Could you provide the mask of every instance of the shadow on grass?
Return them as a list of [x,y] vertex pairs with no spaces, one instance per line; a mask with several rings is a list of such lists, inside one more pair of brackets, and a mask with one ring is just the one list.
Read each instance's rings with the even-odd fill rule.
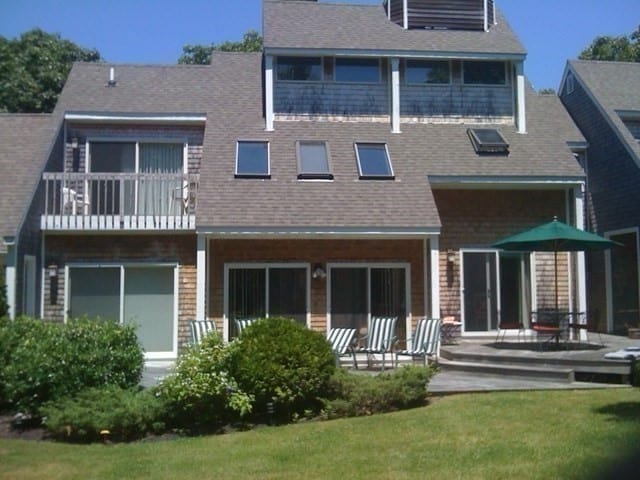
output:
[[606,415],[610,416],[613,420],[622,421],[630,421],[638,423],[640,426],[640,400],[637,402],[622,402],[608,405],[594,409],[594,413]]

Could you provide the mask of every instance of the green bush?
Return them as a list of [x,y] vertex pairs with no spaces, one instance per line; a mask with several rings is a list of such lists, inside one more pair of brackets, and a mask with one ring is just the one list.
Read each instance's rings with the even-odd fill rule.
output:
[[270,318],[257,321],[245,329],[237,340],[231,343],[228,366],[229,373],[237,381],[240,389],[254,396],[254,414],[259,418],[264,418],[269,412],[269,403],[273,406],[275,418],[279,420],[287,420],[308,410],[317,410],[320,405],[318,398],[326,395],[330,379],[335,369],[335,361],[331,348],[322,334],[312,331],[293,321],[282,318]]
[[[6,285],[2,284],[4,285],[0,285],[0,318],[8,316],[9,311],[6,290]],[[1,264],[0,268],[2,268]]]
[[164,432],[165,426],[162,420],[165,414],[163,402],[147,390],[123,389],[114,385],[84,390],[75,396],[47,403],[40,409],[43,415],[45,428],[53,438],[73,442],[94,442],[103,439],[101,432],[109,432],[103,437],[112,441],[127,441],[142,438],[149,434]]
[[8,335],[8,351],[5,355],[5,365],[1,376],[4,383],[4,399],[11,407],[24,413],[37,414],[40,406],[50,401],[73,395],[87,388],[109,385],[116,385],[123,388],[135,386],[139,383],[144,365],[144,356],[133,327],[120,325],[109,321],[93,321],[82,319],[69,321],[66,325],[26,318],[20,318],[4,326]]
[[338,370],[331,380],[330,398],[325,401],[325,411],[328,418],[333,418],[368,415],[415,407],[424,405],[426,401],[427,384],[434,371],[429,367],[405,366],[392,372],[375,375],[349,373],[343,370]]
[[215,332],[205,337],[198,346],[187,349],[178,360],[175,373],[164,379],[156,389],[156,393],[167,406],[169,425],[179,429],[195,431],[213,431],[223,423],[241,418],[251,411],[251,397],[241,391],[235,381],[227,372],[224,367],[227,355],[227,348]]

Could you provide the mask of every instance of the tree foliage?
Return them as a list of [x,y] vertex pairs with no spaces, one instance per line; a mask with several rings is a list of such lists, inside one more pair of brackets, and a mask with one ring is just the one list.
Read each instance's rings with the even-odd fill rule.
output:
[[213,43],[210,45],[187,45],[183,46],[183,53],[178,60],[178,64],[189,64],[206,65],[211,62],[211,55],[213,51],[234,52],[260,52],[262,49],[263,39],[257,31],[253,30],[249,30],[243,36],[242,40],[238,41],[227,41],[217,44]]
[[34,112],[50,112],[54,108],[59,94],[63,87],[70,69],[74,61],[101,61],[100,54],[94,49],[83,48],[68,40],[61,38],[59,34],[50,34],[36,27],[13,40],[0,36],[0,111],[33,113]]
[[598,36],[593,41],[586,49],[582,51],[579,57],[582,60],[596,60],[611,61],[634,62],[640,62],[640,27],[629,36],[619,36],[615,37],[609,36]]

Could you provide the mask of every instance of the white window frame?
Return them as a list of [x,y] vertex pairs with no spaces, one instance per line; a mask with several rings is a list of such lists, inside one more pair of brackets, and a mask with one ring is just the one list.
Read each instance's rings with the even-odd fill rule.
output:
[[[271,142],[269,140],[259,139],[238,139],[236,142],[235,167],[235,178],[270,178],[271,174],[271,164],[270,160],[271,156],[270,151]],[[267,147],[267,174],[259,173],[239,173],[238,171],[239,149],[239,145],[242,143],[266,143]]]
[[[395,179],[395,175],[392,163],[388,149],[388,146],[386,142],[364,141],[357,141],[359,142],[354,142],[354,146],[357,162],[359,177],[361,179],[370,180],[370,179],[393,180]],[[384,146],[384,148],[390,172],[390,175],[375,175],[363,174],[361,163],[359,148],[357,147],[360,145],[379,145]]]
[[573,93],[575,88],[575,80],[574,76],[570,71],[567,75],[566,82],[566,86],[565,91],[566,89],[566,94],[568,95]]
[[398,340],[407,340],[412,334],[412,318],[411,279],[411,264],[407,262],[332,262],[326,265],[326,271],[327,275],[326,280],[326,298],[327,332],[329,332],[332,326],[331,313],[331,270],[343,268],[367,268],[367,285],[369,289],[367,292],[367,316],[368,322],[371,318],[371,297],[370,293],[371,283],[371,269],[404,269],[405,273],[405,295],[406,307],[405,328],[407,338]]
[[65,264],[64,275],[65,294],[64,297],[64,321],[66,324],[69,320],[70,296],[71,292],[70,285],[70,269],[77,268],[108,268],[119,269],[120,273],[120,295],[119,316],[118,323],[123,326],[124,322],[125,269],[128,267],[133,268],[173,268],[174,272],[174,287],[173,295],[174,299],[173,312],[172,350],[163,352],[145,352],[145,360],[157,360],[171,358],[177,358],[178,350],[179,297],[179,264],[175,263],[154,263],[132,262],[97,262],[75,263]]
[[230,328],[229,327],[229,271],[235,269],[244,269],[265,270],[265,295],[265,307],[266,317],[269,318],[269,269],[305,269],[306,283],[306,318],[305,322],[308,329],[311,324],[311,314],[310,310],[311,300],[311,296],[310,292],[311,288],[311,269],[309,263],[297,262],[267,262],[245,263],[232,263],[224,263],[223,312],[223,340],[229,341]]

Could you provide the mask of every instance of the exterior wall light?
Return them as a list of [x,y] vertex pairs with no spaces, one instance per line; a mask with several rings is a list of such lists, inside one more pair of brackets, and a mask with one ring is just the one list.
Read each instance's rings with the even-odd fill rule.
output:
[[324,269],[321,264],[316,264],[313,269],[312,278],[317,279],[322,279],[326,278],[326,273]]

